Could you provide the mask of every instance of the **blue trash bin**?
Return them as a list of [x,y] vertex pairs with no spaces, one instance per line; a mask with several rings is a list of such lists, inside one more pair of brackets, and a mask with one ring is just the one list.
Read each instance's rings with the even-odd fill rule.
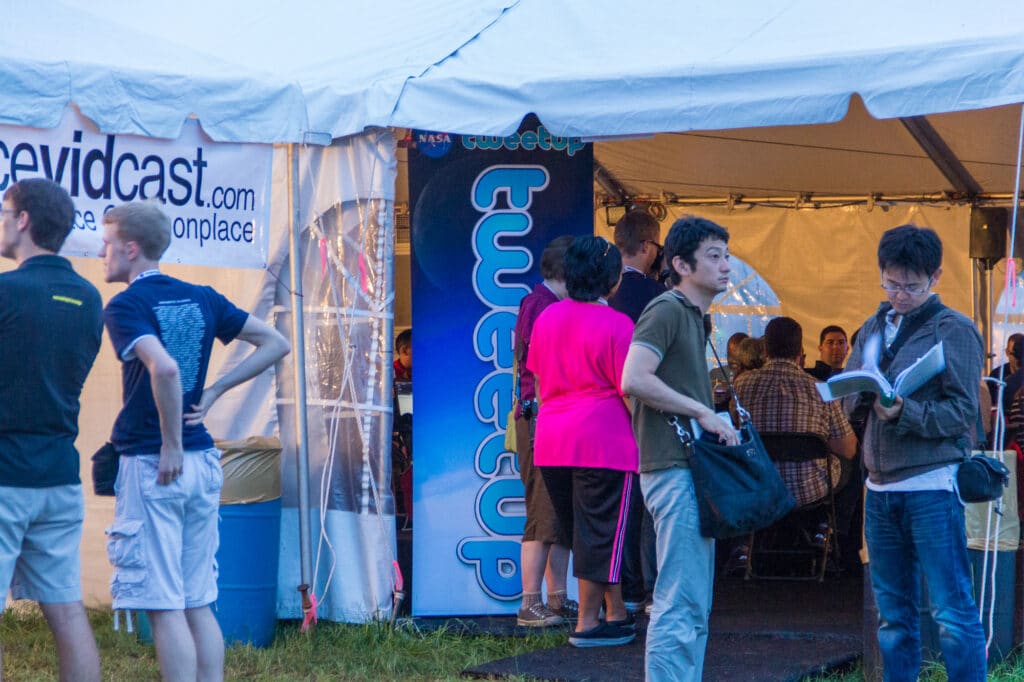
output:
[[250,644],[256,647],[266,647],[272,642],[276,625],[276,600],[278,581],[278,562],[280,546],[281,499],[249,504],[223,504],[220,508],[220,545],[216,555],[219,568],[218,585],[219,594],[214,610],[227,644]]

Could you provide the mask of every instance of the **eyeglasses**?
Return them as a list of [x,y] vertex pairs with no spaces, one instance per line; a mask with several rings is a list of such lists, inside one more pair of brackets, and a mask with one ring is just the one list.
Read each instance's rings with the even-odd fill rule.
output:
[[10,214],[15,215],[19,213],[20,213],[20,211],[16,209],[11,209],[4,208],[0,209],[0,214]]
[[905,285],[888,282],[884,282],[879,286],[889,294],[894,294],[905,293],[912,296],[922,294],[930,288],[932,284],[932,278],[930,278],[923,284],[909,284]]

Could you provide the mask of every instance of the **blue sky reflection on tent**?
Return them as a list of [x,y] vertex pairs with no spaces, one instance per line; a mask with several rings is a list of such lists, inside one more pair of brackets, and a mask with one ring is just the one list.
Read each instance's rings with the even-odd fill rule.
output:
[[[729,289],[716,298],[710,309],[713,321],[712,341],[723,363],[726,363],[726,347],[729,336],[737,332],[743,332],[754,337],[762,336],[767,322],[774,317],[781,315],[781,306],[778,297],[767,282],[757,272],[754,268],[733,254],[730,259],[731,268]],[[707,355],[709,368],[715,367],[716,362],[709,348]]]

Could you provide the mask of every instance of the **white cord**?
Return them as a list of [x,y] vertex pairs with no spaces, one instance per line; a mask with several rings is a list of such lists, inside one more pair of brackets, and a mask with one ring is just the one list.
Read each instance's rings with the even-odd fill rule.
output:
[[[990,647],[994,637],[994,615],[996,600],[996,572],[998,560],[998,553],[996,545],[1002,516],[1002,499],[989,503],[986,527],[985,549],[979,603],[979,615],[984,620],[985,589],[988,577],[987,565],[989,552],[992,551],[992,596],[990,603],[988,618],[989,633],[986,642],[986,653]],[[1008,258],[1012,258],[1019,212],[1022,162],[1022,151],[1024,151],[1024,105],[1022,105],[1018,138],[1017,160],[1014,187],[1010,236],[1008,244]],[[1003,409],[1004,379],[1005,365],[1001,365],[999,374],[997,393],[994,447],[994,452],[1002,459],[1004,448],[1005,415]],[[1003,305],[1003,327],[1005,332],[1009,325],[1009,306]],[[1004,301],[1010,289],[1016,286],[1016,281],[1011,282],[1008,277],[1004,287]],[[990,533],[993,508],[995,503],[996,521],[996,528],[994,536]]]

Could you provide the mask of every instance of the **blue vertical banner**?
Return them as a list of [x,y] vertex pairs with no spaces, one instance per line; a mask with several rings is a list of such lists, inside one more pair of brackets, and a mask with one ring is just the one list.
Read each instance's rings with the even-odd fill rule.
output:
[[514,328],[519,302],[540,280],[539,259],[545,245],[556,236],[593,234],[593,149],[576,138],[554,136],[530,116],[514,136],[496,137],[413,131],[408,155],[412,253],[411,265],[414,373],[414,445],[413,614],[428,616],[514,613],[521,593],[520,538],[526,517],[516,455],[504,450],[504,435],[513,398],[512,375]]

